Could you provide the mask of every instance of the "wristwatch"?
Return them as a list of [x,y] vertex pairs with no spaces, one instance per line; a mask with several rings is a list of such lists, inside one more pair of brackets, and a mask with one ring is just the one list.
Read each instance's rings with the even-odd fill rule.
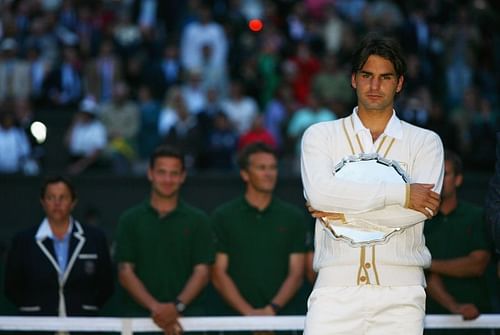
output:
[[179,298],[175,299],[174,303],[176,310],[179,314],[183,312],[186,308],[187,307]]
[[270,303],[269,304],[270,308],[271,307],[275,314],[279,314],[278,313],[281,309],[282,307],[280,305],[273,302],[272,302]]

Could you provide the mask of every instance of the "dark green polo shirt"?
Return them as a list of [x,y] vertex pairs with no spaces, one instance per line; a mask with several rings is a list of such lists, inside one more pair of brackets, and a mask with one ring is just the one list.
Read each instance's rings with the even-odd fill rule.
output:
[[[206,214],[199,210],[181,201],[176,209],[165,217],[160,217],[156,210],[149,205],[151,201],[147,200],[127,211],[120,217],[117,233],[115,258],[117,262],[129,262],[135,264],[135,272],[150,293],[157,299],[164,302],[173,301],[181,291],[190,277],[194,266],[198,264],[211,264],[214,260],[214,237]],[[137,316],[150,315],[148,311],[133,301],[129,295],[125,293],[124,313]],[[198,298],[190,304],[186,310],[185,314],[200,314],[200,311],[195,311],[197,306],[201,306]]]
[[[425,223],[424,233],[426,240],[426,244],[430,251],[433,259],[439,259],[446,260],[465,256],[475,250],[490,250],[490,246],[486,237],[482,209],[472,204],[461,201],[456,209],[447,215],[440,213],[431,220]],[[486,313],[490,311],[490,302],[487,283],[485,276],[478,278],[458,278],[441,275],[442,279],[445,286],[448,291],[458,302],[467,303],[474,303],[479,309],[481,313]],[[427,300],[427,313],[444,314],[450,313],[429,297]]]
[[[288,274],[289,266],[289,256],[293,253],[304,253],[306,249],[306,230],[307,220],[304,213],[297,208],[278,199],[274,198],[269,206],[261,211],[253,207],[242,196],[217,208],[214,212],[211,219],[217,239],[216,246],[217,252],[228,254],[229,259],[228,273],[235,283],[243,297],[253,306],[257,308],[263,307],[269,304],[281,286]],[[282,311],[286,314],[286,308]]]

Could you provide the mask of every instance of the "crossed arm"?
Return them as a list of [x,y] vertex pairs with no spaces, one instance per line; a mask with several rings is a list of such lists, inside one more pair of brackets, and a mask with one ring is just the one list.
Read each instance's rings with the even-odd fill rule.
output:
[[304,135],[302,144],[301,169],[305,195],[308,200],[312,210],[313,216],[319,217],[329,213],[342,213],[348,219],[367,219],[372,222],[387,226],[396,225],[400,227],[408,226],[422,221],[436,214],[439,206],[440,200],[439,192],[441,188],[444,173],[443,150],[441,142],[435,134],[427,133],[421,144],[415,146],[415,152],[411,160],[412,167],[411,184],[397,184],[373,181],[372,183],[362,183],[344,180],[335,176],[333,170],[336,163],[333,158],[334,154],[333,145],[328,129],[312,126]]

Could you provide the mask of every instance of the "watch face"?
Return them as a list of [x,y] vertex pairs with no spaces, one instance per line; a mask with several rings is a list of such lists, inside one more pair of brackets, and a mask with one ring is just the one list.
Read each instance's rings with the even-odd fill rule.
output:
[[185,304],[181,302],[177,302],[175,306],[175,307],[177,311],[177,312],[181,313],[186,309],[186,305]]

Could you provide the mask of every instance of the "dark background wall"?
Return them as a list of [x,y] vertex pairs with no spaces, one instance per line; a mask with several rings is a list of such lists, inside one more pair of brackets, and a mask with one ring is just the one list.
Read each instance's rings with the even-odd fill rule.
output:
[[[82,222],[99,224],[112,239],[119,215],[126,209],[149,196],[149,183],[145,177],[82,177],[73,179],[79,195],[79,201],[73,215]],[[0,177],[0,242],[5,246],[16,231],[40,222],[43,216],[43,212],[39,203],[39,189],[43,179],[36,177],[5,177]],[[189,176],[183,188],[182,196],[185,200],[209,213],[218,205],[241,193],[244,189],[238,175],[231,174],[214,176]],[[482,206],[490,174],[486,173],[466,173],[464,184],[460,191],[460,197]],[[279,179],[276,194],[281,198],[304,208],[301,180],[297,177],[287,177]]]

